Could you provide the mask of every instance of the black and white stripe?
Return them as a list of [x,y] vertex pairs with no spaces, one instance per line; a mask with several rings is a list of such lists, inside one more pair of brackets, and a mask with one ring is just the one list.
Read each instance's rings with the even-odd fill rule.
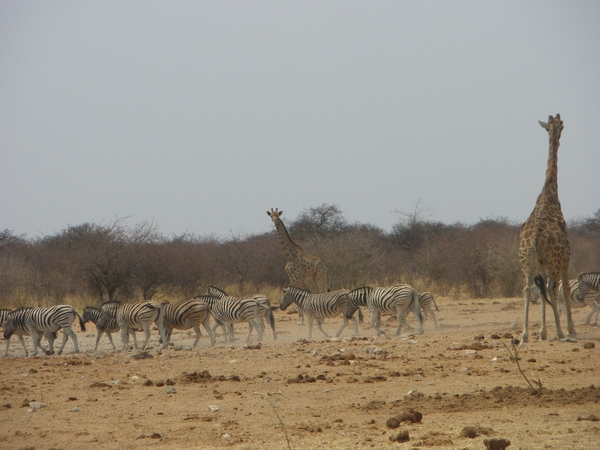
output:
[[[274,307],[272,306],[269,298],[263,294],[258,293],[250,297],[258,303],[259,307],[259,315],[267,320],[272,330],[274,340],[277,340],[277,334],[275,328],[275,323],[273,311]],[[227,293],[223,290],[215,286],[209,286],[206,291],[206,295],[211,295],[218,298],[223,298],[228,297]],[[233,335],[233,324],[228,324],[227,327],[231,335]]]
[[398,321],[398,325],[395,335],[399,335],[406,318],[407,310],[411,310],[419,322],[419,333],[423,334],[423,320],[420,309],[418,295],[412,286],[404,284],[399,284],[388,287],[363,287],[352,290],[349,294],[349,301],[346,313],[346,317],[351,317],[359,306],[366,306],[371,313],[371,326],[376,332],[379,337],[383,332],[380,328],[381,314],[396,314]]
[[210,338],[211,346],[215,344],[214,334],[210,327],[210,310],[208,304],[198,299],[192,299],[173,304],[166,302],[163,303],[163,325],[166,337],[169,341],[173,330],[173,329],[182,330],[193,328],[196,334],[196,338],[192,346],[196,348],[201,336],[200,325],[204,326]]
[[[85,331],[85,325],[82,318],[77,311],[69,305],[56,305],[48,307],[39,307],[24,310],[21,320],[25,320],[25,325],[29,332],[34,346],[32,356],[36,356],[38,347],[47,354],[54,354],[53,344],[55,333],[62,328],[64,333],[61,345],[57,353],[61,354],[69,337],[73,340],[75,354],[79,352],[77,337],[75,333],[72,329],[72,325],[77,317],[79,320],[81,330]],[[41,335],[48,337],[53,336],[49,341],[49,349],[47,350],[40,345]],[[7,328],[10,318],[5,325],[5,338],[7,334]],[[12,332],[17,331],[14,328]]]
[[[6,345],[5,352],[3,356],[7,357],[10,344],[10,339],[12,334],[16,334],[23,347],[25,352],[25,356],[29,356],[29,353],[23,336],[30,336],[29,330],[26,325],[26,311],[30,311],[33,307],[24,307],[16,310],[4,309],[0,309],[0,327],[4,327],[4,337],[6,341]],[[55,333],[45,333],[44,335],[49,342],[54,340],[58,335]],[[44,349],[40,344],[44,352],[48,354],[48,350]]]
[[[329,335],[321,328],[325,318],[332,318],[343,314],[343,324],[336,334],[336,337],[339,336],[348,323],[348,318],[345,314],[348,301],[348,290],[341,290],[331,291],[326,293],[312,294],[307,290],[295,287],[286,287],[284,290],[284,296],[279,309],[284,310],[293,303],[303,310],[308,319],[308,328],[309,330],[308,339],[312,339],[312,332],[313,320],[316,319],[318,327],[323,334],[329,339]],[[354,316],[352,319],[355,330],[355,334],[359,334],[358,327],[358,321]]]
[[425,291],[423,292],[419,292],[418,295],[419,305],[422,312],[424,312],[423,320],[427,317],[431,316],[434,322],[435,329],[438,329],[437,319],[432,309],[435,308],[435,311],[440,311],[435,301],[434,296],[429,292]]
[[600,272],[589,272],[587,273],[583,273],[578,276],[579,286],[579,298],[585,298],[589,291],[593,290],[600,293]]
[[[597,324],[600,311],[600,293],[588,289],[584,289],[585,295],[583,298],[579,295],[582,291],[580,288],[581,284],[579,280],[569,280],[571,293],[569,302],[572,310],[574,308],[582,308],[588,306],[592,309],[586,318],[585,323],[589,323],[595,312],[596,314],[593,324]],[[560,281],[558,286],[557,293],[559,315],[566,312],[566,307],[563,298],[563,294],[562,281]],[[540,292],[536,285],[532,290],[532,303],[536,303],[540,296]]]
[[[84,323],[90,321],[96,325],[97,333],[94,351],[97,351],[98,345],[102,334],[106,333],[107,336],[114,350],[116,349],[111,333],[120,331],[120,329],[116,319],[117,309],[122,303],[118,301],[108,301],[101,304],[99,308],[88,306],[84,307],[83,316]],[[134,341],[137,346],[135,331],[131,328],[130,333],[133,337]]]
[[[123,350],[127,349],[131,331],[140,328],[144,331],[145,337],[141,350],[145,349],[150,337],[150,328],[153,322],[157,325],[163,344],[162,349],[166,348],[169,342],[165,335],[163,324],[162,307],[159,303],[152,301],[146,301],[137,303],[126,303],[119,306],[116,315],[116,320],[121,332],[121,340],[123,344]],[[135,349],[137,347],[137,343],[134,338]]]
[[258,342],[262,341],[262,337],[264,330],[262,308],[257,301],[252,298],[242,298],[226,297],[220,298],[214,295],[205,294],[195,297],[195,299],[201,300],[207,303],[216,322],[215,329],[219,324],[223,327],[225,342],[229,341],[233,341],[233,328],[230,329],[229,337],[225,327],[229,324],[244,322],[248,322],[249,326],[249,330],[246,342],[249,342],[252,330],[256,327],[258,335]]

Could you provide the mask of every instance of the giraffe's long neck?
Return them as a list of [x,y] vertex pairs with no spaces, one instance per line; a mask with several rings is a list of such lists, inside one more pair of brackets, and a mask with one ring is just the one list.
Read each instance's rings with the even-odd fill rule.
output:
[[274,221],[276,227],[278,238],[280,245],[282,251],[287,261],[293,261],[296,257],[301,251],[301,249],[291,238],[285,226],[281,220],[278,218]]
[[543,191],[546,195],[558,198],[558,184],[557,180],[558,168],[558,149],[560,145],[559,139],[551,135],[550,138],[549,153],[544,186]]

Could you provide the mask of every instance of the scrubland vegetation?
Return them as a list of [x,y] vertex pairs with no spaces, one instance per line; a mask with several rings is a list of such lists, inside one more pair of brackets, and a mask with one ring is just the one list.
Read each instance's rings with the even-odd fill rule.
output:
[[[32,239],[14,234],[11,230],[0,231],[0,307],[68,303],[76,306],[110,300],[130,301],[148,299],[177,301],[202,293],[211,284],[226,288],[233,296],[262,291],[278,304],[282,289],[289,282],[284,269],[285,263],[274,230],[259,235],[235,236],[225,239],[190,234],[163,236],[155,224],[145,222],[130,228],[120,219],[107,225],[85,224],[69,227],[54,235]],[[322,258],[328,266],[331,289],[352,288],[364,285],[385,285],[399,282],[412,284],[419,290],[430,290],[433,294],[458,298],[463,295],[480,298],[521,296],[522,281],[517,257],[519,226],[503,218],[487,218],[470,225],[460,223],[448,224],[427,220],[418,206],[412,214],[403,214],[390,232],[369,224],[349,223],[336,205],[324,205],[305,210],[296,218],[285,221],[292,238],[308,252]],[[591,216],[568,223],[572,251],[570,272],[573,279],[579,272],[600,270],[600,209]]]

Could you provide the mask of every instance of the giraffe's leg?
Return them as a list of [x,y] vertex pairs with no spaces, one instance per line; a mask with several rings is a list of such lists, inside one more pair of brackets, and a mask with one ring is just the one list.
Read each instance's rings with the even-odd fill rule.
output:
[[[563,294],[563,298],[566,306],[567,324],[568,336],[572,338],[576,338],[576,333],[574,323],[572,319],[572,316],[570,300],[571,296],[571,290],[569,281],[568,276],[568,270],[562,272]],[[560,323],[556,317],[557,325],[557,333]]]
[[[523,291],[524,295],[524,300],[525,304],[524,309],[524,319],[523,332],[521,338],[521,342],[518,347],[523,347],[525,343],[529,342],[528,318],[529,314],[529,309],[531,298],[531,280],[527,278],[525,287]],[[542,301],[543,304],[543,298]]]

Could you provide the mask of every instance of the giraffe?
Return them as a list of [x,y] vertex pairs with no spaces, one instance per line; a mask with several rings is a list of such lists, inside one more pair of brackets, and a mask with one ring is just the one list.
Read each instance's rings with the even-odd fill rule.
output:
[[[276,208],[267,212],[275,225],[280,246],[286,260],[285,270],[289,278],[291,285],[300,288],[308,288],[313,293],[323,293],[328,291],[328,278],[327,267],[321,259],[315,256],[308,254],[297,244],[293,241],[280,217],[284,213]],[[298,324],[303,324],[303,314],[302,309],[298,308],[299,316]]]
[[[561,134],[564,127],[559,114],[555,117],[549,116],[548,122],[539,121],[540,125],[549,133],[549,153],[545,181],[542,191],[538,197],[534,208],[531,214],[520,230],[519,260],[524,280],[525,315],[523,332],[520,346],[529,341],[528,317],[534,279],[539,274],[546,285],[550,298],[548,302],[552,308],[555,318],[557,337],[563,339],[564,335],[560,325],[556,299],[558,283],[562,280],[564,301],[567,311],[568,332],[570,337],[575,337],[575,327],[571,316],[570,297],[570,286],[568,276],[568,272],[570,257],[570,246],[566,226],[558,196],[557,168],[557,157]],[[540,333],[540,340],[547,340],[545,304],[542,300],[542,317]]]

